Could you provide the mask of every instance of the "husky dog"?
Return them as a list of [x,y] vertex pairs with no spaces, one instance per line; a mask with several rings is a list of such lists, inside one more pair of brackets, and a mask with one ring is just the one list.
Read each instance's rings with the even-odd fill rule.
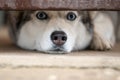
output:
[[114,26],[110,17],[106,14],[102,12],[96,11],[90,11],[92,12],[86,11],[47,11],[42,10],[38,11],[10,11],[9,13],[10,33],[11,37],[13,40],[15,44],[24,49],[42,51],[40,52],[55,53],[69,53],[67,52],[82,50],[88,48],[95,50],[108,50],[112,48],[115,42],[114,27],[113,29]]

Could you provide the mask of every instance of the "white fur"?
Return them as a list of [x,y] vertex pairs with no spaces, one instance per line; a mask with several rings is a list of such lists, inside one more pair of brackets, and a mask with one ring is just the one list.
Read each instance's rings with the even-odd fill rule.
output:
[[[17,44],[21,47],[25,49],[34,50],[42,51],[45,52],[49,52],[50,54],[51,50],[55,50],[53,48],[53,44],[50,38],[50,34],[51,35],[53,31],[64,31],[67,35],[67,41],[64,45],[64,49],[63,52],[70,52],[74,50],[81,50],[86,48],[90,43],[93,37],[92,36],[87,30],[84,24],[80,21],[81,17],[82,16],[76,13],[78,12],[74,11],[73,12],[77,15],[77,19],[74,21],[68,21],[65,16],[70,11],[63,11],[59,12],[62,17],[59,17],[57,11],[44,11],[50,16],[50,20],[48,21],[42,21],[37,19],[36,16],[35,16],[38,11],[35,12],[35,13],[31,15],[32,20],[29,21],[24,24],[21,29],[20,32]],[[94,14],[95,18],[93,18],[93,22],[95,27],[94,29],[94,33],[98,34],[98,36],[101,40],[102,43],[98,43],[96,42],[100,40],[93,40],[92,48],[97,48],[97,49],[101,48],[101,44],[103,43],[104,44],[108,47],[111,48],[111,45],[113,45],[115,41],[113,27],[112,23],[109,17],[106,15],[102,13],[99,13],[97,16],[97,18]],[[55,51],[51,52],[53,53]],[[103,46],[102,49],[104,48]]]
[[[52,33],[52,32],[57,30],[58,31],[63,31],[67,34],[67,38],[68,38],[66,43],[64,45],[64,52],[69,52],[73,50],[73,49],[75,50],[79,50],[83,49],[89,44],[92,37],[87,32],[85,27],[81,21],[80,23],[80,20],[81,16],[77,14],[78,13],[74,11],[74,14],[75,12],[78,18],[74,21],[69,21],[65,18],[64,17],[62,18],[57,17],[58,14],[56,12],[55,12],[50,11],[45,13],[49,13],[47,14],[52,15],[51,20],[49,22],[45,21],[41,21],[36,18],[35,15],[36,13],[32,15],[31,14],[32,20],[29,21],[23,25],[20,31],[18,42],[17,42],[20,47],[27,49],[33,50],[35,49],[39,51],[48,52],[50,51],[54,44],[52,42],[50,38],[50,36]],[[62,11],[64,12],[61,12],[61,15],[65,16],[68,12],[64,11],[66,12]]]
[[115,42],[114,27],[112,26],[114,26],[112,21],[110,17],[106,14],[101,12],[99,12],[96,17],[93,18],[94,29],[94,33],[95,37],[93,37],[94,40],[92,46],[91,44],[92,48],[102,50],[111,49],[115,43]]

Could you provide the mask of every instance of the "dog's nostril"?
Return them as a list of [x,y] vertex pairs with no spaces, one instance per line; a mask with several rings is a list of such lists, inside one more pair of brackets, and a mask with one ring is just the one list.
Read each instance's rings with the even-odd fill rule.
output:
[[58,46],[59,46],[63,45],[66,41],[67,39],[67,35],[62,31],[56,31],[51,34],[51,39],[54,44]]
[[59,39],[58,38],[56,35],[54,38],[53,36],[54,40],[55,40]]
[[63,41],[66,41],[67,39],[66,35],[65,37],[64,35],[62,38]]

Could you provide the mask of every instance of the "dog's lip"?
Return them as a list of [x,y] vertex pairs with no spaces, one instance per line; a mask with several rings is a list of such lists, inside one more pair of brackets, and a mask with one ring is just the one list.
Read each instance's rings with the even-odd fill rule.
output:
[[54,51],[65,51],[63,46],[55,46],[51,49]]
[[57,53],[65,53],[68,52],[64,49],[65,48],[61,46],[57,47],[59,46],[54,46],[54,47],[49,50],[49,51]]

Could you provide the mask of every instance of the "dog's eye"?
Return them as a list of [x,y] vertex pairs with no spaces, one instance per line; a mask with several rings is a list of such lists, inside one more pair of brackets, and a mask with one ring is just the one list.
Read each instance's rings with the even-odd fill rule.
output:
[[76,14],[72,12],[69,12],[67,15],[67,19],[71,21],[74,21],[76,18]]
[[36,15],[37,18],[41,20],[44,20],[48,18],[47,14],[44,12],[38,12]]

